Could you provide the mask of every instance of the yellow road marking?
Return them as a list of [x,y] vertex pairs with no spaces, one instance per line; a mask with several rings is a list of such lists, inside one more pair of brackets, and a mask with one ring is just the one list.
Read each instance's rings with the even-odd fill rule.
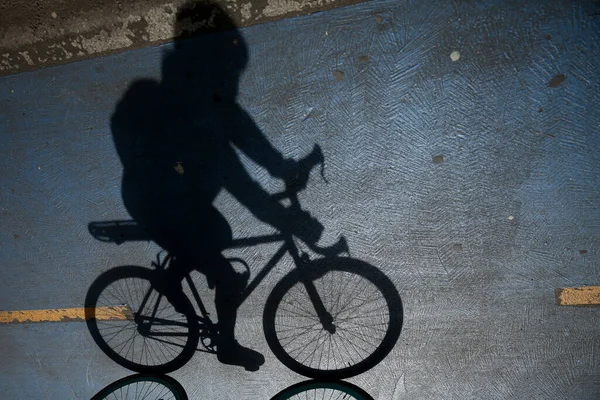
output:
[[557,305],[600,305],[600,286],[587,286],[583,287],[559,288],[555,290],[556,298]]
[[82,321],[86,320],[86,309],[88,316],[93,316],[98,320],[123,320],[130,319],[132,315],[130,308],[126,306],[113,306],[109,307],[100,307],[95,309],[95,316],[94,309],[78,308],[47,309],[43,310],[28,310],[6,311],[0,311],[0,324],[19,323],[56,322],[69,322]]

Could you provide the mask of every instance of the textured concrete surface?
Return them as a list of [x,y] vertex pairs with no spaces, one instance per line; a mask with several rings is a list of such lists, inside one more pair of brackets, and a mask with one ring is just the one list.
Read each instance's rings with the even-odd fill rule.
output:
[[[0,76],[68,62],[90,58],[113,52],[166,42],[173,38],[173,27],[176,11],[187,1],[183,0],[116,1],[62,0],[46,0],[35,2],[26,2],[18,0],[1,0],[0,5]],[[365,0],[218,0],[240,27],[287,17],[320,11],[340,6],[358,3]]]
[[[600,10],[597,3],[576,2],[412,2],[378,1],[243,29],[251,57],[240,85],[239,101],[275,147],[291,158],[303,156],[318,142],[326,153],[328,185],[315,174],[301,198],[302,204],[326,226],[323,243],[334,241],[341,233],[348,238],[351,254],[381,268],[397,285],[406,311],[400,342],[382,364],[351,380],[380,400],[421,399],[598,399],[600,395],[600,309],[556,306],[554,288],[592,285],[600,283],[600,110]],[[120,193],[121,167],[109,130],[110,115],[130,83],[139,78],[161,79],[161,58],[170,44],[0,78],[1,192],[0,305],[7,310],[81,306],[89,285],[102,272],[116,265],[149,265],[157,249],[153,244],[131,243],[118,246],[93,240],[86,228],[90,221],[127,218]],[[103,386],[128,374],[105,356],[93,343],[83,323],[1,326],[0,392],[3,398],[88,398]],[[265,399],[301,378],[283,367],[268,350],[260,327],[265,296],[291,265],[287,262],[269,276],[240,310],[239,341],[265,353],[267,363],[255,374],[218,363],[213,356],[200,353],[174,374],[194,399]],[[223,191],[216,202],[240,238],[271,231]],[[266,246],[239,251],[255,273],[275,248]],[[269,191],[278,191],[280,184],[244,157],[245,168]]]

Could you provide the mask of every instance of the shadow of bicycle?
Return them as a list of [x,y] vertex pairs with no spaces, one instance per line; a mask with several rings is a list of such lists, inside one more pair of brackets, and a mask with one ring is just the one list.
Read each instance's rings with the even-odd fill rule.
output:
[[[310,260],[307,254],[294,254],[295,248],[289,247],[284,234],[238,240],[239,246],[270,241],[284,241],[281,248],[250,283],[240,299],[244,301],[279,262],[284,254],[290,252],[299,264],[275,286],[268,297],[263,315],[263,329],[268,345],[280,361],[295,372],[309,377],[325,379],[342,379],[365,372],[385,358],[397,342],[402,326],[402,303],[394,284],[378,269],[360,260],[337,255],[344,247],[329,248],[332,254]],[[184,279],[190,292],[178,309],[164,296],[163,284],[172,255],[162,256],[160,252],[151,268],[135,266],[120,266],[105,272],[91,286],[85,301],[87,322],[92,336],[105,353],[118,363],[130,369],[141,372],[166,373],[183,366],[194,354],[201,342],[201,351],[214,353],[219,333],[217,324],[213,322],[191,277],[187,274]],[[90,232],[99,240],[118,243],[134,240],[149,240],[147,234],[132,221],[114,221],[90,224]],[[189,299],[195,300],[195,307]]]

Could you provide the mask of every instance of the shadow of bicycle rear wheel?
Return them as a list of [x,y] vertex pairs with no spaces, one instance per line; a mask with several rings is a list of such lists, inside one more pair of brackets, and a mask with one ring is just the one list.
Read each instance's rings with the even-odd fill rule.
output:
[[187,400],[188,398],[184,389],[180,383],[169,376],[136,374],[121,379],[107,386],[94,396],[91,400],[117,400],[121,399],[134,400]]
[[[155,271],[137,266],[122,266],[111,269],[100,275],[93,283],[88,291],[85,301],[85,313],[87,325],[93,339],[106,355],[122,366],[136,372],[162,374],[174,371],[187,363],[196,352],[199,340],[199,326],[189,299],[182,307],[191,311],[185,314],[177,312],[164,296],[160,295],[155,281],[158,277]],[[124,310],[120,315],[107,315],[103,310],[116,308]]]
[[[403,319],[403,311],[400,296],[393,282],[377,268],[362,261],[349,258],[337,257],[316,260],[302,266],[284,277],[274,288],[267,300],[263,317],[263,326],[266,340],[276,357],[291,370],[307,377],[330,380],[343,379],[363,373],[382,361],[394,347],[400,335]],[[313,283],[327,311],[333,319],[334,330],[326,329],[321,322],[309,297],[304,283],[309,281]]]

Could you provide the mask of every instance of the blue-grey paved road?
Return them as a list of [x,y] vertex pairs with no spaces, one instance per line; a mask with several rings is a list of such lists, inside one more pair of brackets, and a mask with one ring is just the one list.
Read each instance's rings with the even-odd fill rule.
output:
[[[600,108],[600,9],[595,2],[412,2],[377,1],[241,30],[249,50],[248,66],[239,83],[239,104],[253,119],[257,127],[285,157],[301,158],[319,143],[325,155],[327,184],[315,171],[299,201],[326,227],[320,243],[333,243],[341,234],[347,238],[351,255],[380,268],[394,281],[404,305],[404,325],[398,344],[381,364],[352,380],[378,400],[429,399],[596,399],[600,397],[600,309],[555,306],[554,288],[600,284]],[[129,218],[121,194],[122,165],[112,139],[109,119],[132,81],[143,78],[160,80],[162,59],[172,48],[171,44],[0,78],[0,309],[5,310],[82,307],[87,290],[97,276],[115,265],[149,265],[158,248],[146,241],[116,245],[97,241],[88,233],[88,222]],[[129,373],[101,353],[82,322],[0,325],[0,397],[15,399],[86,399],[107,384]],[[201,353],[172,375],[183,383],[191,399],[265,399],[302,378],[283,366],[268,349],[262,330],[262,313],[267,294],[292,265],[287,257],[240,308],[237,335],[240,342],[264,353],[267,363],[256,373],[218,363],[214,356]],[[224,190],[213,203],[226,217],[236,238],[273,232]],[[282,189],[281,183],[242,154],[244,168],[270,193]],[[249,262],[254,275],[277,247],[270,245],[235,252]]]

